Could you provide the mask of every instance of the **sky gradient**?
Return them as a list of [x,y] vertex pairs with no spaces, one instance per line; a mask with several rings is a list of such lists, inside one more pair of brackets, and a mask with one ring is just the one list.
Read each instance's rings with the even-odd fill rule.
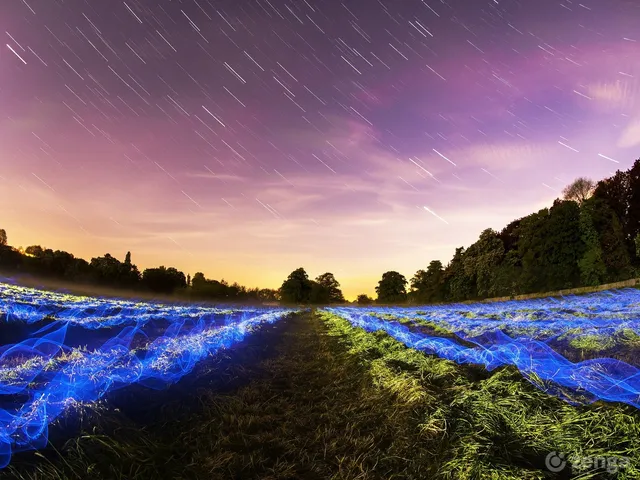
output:
[[484,228],[501,229],[510,221],[549,205],[577,175],[599,179],[630,166],[640,154],[640,3],[635,0],[534,1],[404,0],[295,1],[267,0],[113,0],[9,0],[0,3],[0,223],[14,246],[38,244],[89,259],[108,252],[122,260],[127,250],[141,269],[162,264],[249,286],[278,287],[291,271],[303,265],[312,278],[327,271],[334,273],[351,300],[359,293],[372,293],[383,272],[395,269],[409,278],[435,258],[447,263],[458,246],[470,246]]

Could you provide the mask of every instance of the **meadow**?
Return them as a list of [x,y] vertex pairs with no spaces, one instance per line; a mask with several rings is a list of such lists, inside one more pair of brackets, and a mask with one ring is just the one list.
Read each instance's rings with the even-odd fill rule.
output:
[[0,284],[0,479],[141,479],[306,478],[317,479],[438,478],[449,479],[640,478],[640,438],[640,355],[640,292],[631,289],[571,297],[475,304],[414,307],[330,307],[313,309],[273,307],[220,307],[83,297]]

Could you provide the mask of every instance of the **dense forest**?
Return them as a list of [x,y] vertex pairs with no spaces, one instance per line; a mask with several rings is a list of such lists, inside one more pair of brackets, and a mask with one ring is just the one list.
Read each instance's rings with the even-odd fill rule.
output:
[[[552,206],[511,222],[499,232],[492,229],[484,230],[475,243],[466,248],[460,247],[456,249],[453,257],[445,267],[439,260],[431,261],[426,270],[418,270],[410,281],[397,272],[385,272],[376,289],[378,303],[399,303],[408,302],[416,304],[463,301],[551,291],[620,281],[636,277],[640,268],[640,158],[628,171],[617,171],[613,176],[596,183],[581,177],[565,188],[562,199],[557,199]],[[365,304],[373,301],[365,295],[360,295],[357,303]]]
[[[359,304],[421,304],[464,301],[542,292],[621,281],[637,276],[640,269],[640,158],[631,167],[597,183],[581,177],[565,188],[562,199],[557,199],[552,206],[511,222],[499,232],[489,228],[483,231],[476,242],[467,248],[458,247],[447,265],[438,260],[431,261],[426,269],[419,269],[409,281],[400,273],[393,271],[384,273],[376,288],[377,300],[360,294],[355,302]],[[140,273],[128,251],[123,262],[109,254],[86,261],[67,252],[31,246],[23,250],[8,246],[6,232],[0,229],[0,269],[31,274],[37,276],[124,289],[174,295],[195,300],[209,300],[233,302],[279,302],[293,304],[328,304],[345,302],[339,282],[328,272],[311,281],[303,268],[298,268],[288,276],[278,290],[249,288],[237,284],[208,279],[200,271],[191,278],[173,267],[149,268]]]

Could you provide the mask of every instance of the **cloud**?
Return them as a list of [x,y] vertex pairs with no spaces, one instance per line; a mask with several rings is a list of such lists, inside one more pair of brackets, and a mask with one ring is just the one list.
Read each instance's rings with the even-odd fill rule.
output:
[[245,182],[249,179],[243,176],[235,175],[224,174],[214,173],[204,171],[202,172],[188,172],[183,175],[186,177],[191,178],[206,179],[219,180],[225,182]]
[[618,147],[623,148],[629,148],[634,147],[640,144],[640,117],[630,121],[630,122],[624,130],[618,141]]
[[637,93],[637,89],[632,82],[621,80],[601,82],[594,83],[586,86],[586,95],[597,102],[598,106],[603,106],[609,108],[623,109],[632,108],[636,102],[638,97]]
[[464,167],[474,166],[479,168],[496,169],[502,172],[507,171],[521,170],[530,167],[534,162],[547,159],[551,151],[550,145],[547,143],[522,140],[508,140],[503,142],[495,142],[471,145],[451,153],[451,157],[455,158]]

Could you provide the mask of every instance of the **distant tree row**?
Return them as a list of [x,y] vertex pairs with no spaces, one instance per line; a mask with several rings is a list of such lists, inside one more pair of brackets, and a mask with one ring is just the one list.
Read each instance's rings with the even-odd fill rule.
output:
[[298,268],[290,274],[279,289],[279,293],[281,302],[287,304],[332,304],[345,302],[339,283],[332,273],[325,273],[319,276],[314,280],[310,280],[306,271],[302,268]]
[[222,300],[265,302],[277,302],[279,298],[278,292],[273,289],[258,289],[260,288],[249,289],[236,283],[230,284],[224,280],[219,281],[206,279],[203,273],[197,272],[191,281],[190,288],[191,298],[203,300],[211,299]]
[[[596,183],[581,177],[563,190],[563,198],[555,201],[552,206],[511,222],[500,233],[490,229],[484,230],[477,241],[467,248],[461,247],[456,249],[453,257],[445,267],[439,260],[431,261],[426,270],[418,270],[409,283],[403,275],[394,271],[384,273],[376,289],[378,303],[384,304],[409,302],[419,304],[472,300],[558,290],[583,286],[591,286],[634,278],[640,270],[640,159],[627,171],[619,171],[613,176]],[[373,300],[362,294],[356,301],[360,304],[368,304]]]
[[276,302],[278,298],[276,290],[262,289],[249,289],[236,283],[229,285],[226,281],[207,280],[202,273],[196,273],[192,281],[189,276],[173,267],[148,268],[141,272],[131,260],[131,253],[127,252],[125,258],[122,262],[108,253],[101,257],[92,258],[90,262],[64,251],[43,248],[37,245],[30,246],[23,250],[10,247],[7,243],[6,230],[0,229],[0,269],[9,272],[18,272],[30,274],[38,277],[115,288],[150,292],[169,295],[174,294],[187,298],[232,302]]
[[[483,231],[476,242],[467,248],[458,247],[447,265],[438,260],[431,261],[426,269],[419,269],[409,281],[400,273],[393,271],[384,273],[376,288],[376,301],[364,294],[358,296],[357,303],[362,305],[406,303],[421,304],[471,300],[559,290],[583,286],[591,286],[634,278],[640,271],[640,158],[628,171],[620,171],[596,184],[589,179],[579,178],[563,190],[563,199],[557,199],[552,206],[511,222],[499,232],[489,228]],[[23,272],[65,280],[168,294],[173,293],[197,300],[271,302],[280,301],[286,304],[333,304],[345,302],[340,286],[332,273],[324,273],[312,281],[302,267],[293,271],[277,290],[248,288],[235,284],[208,279],[200,271],[192,278],[172,267],[149,268],[140,273],[128,251],[123,262],[108,254],[86,261],[63,251],[31,246],[23,251],[8,246],[6,232],[0,228],[0,269]]]

